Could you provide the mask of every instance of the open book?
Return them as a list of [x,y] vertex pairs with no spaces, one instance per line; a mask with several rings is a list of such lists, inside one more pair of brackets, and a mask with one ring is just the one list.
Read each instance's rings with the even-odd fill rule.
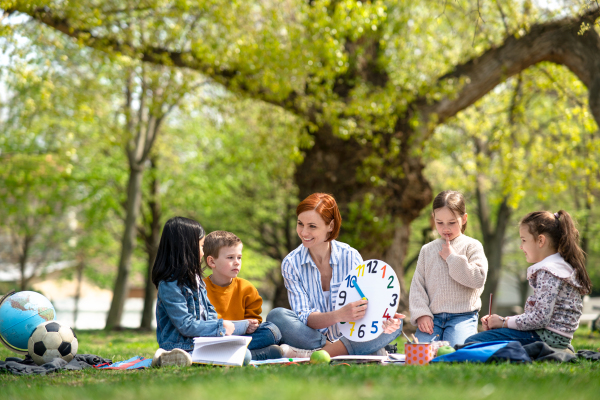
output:
[[374,362],[381,363],[388,360],[388,356],[366,355],[344,355],[340,356],[331,357],[331,362],[334,363],[346,362],[347,363],[365,363]]
[[[396,362],[394,358],[386,356],[358,355],[344,355],[342,356],[331,357],[331,363],[335,364],[344,363],[351,363],[355,364],[362,363],[383,363]],[[251,361],[249,365],[256,365],[254,366],[269,364],[303,363],[307,363],[310,362],[310,358],[280,358],[278,359],[273,359],[257,361]],[[404,356],[403,354],[395,356]]]
[[221,337],[198,337],[194,338],[194,349],[192,355],[192,363],[207,364],[229,366],[242,366],[246,353],[246,349],[252,338],[247,336],[232,336]]

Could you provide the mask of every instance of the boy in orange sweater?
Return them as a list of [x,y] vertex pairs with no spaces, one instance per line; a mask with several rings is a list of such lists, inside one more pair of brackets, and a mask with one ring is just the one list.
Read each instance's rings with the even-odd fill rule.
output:
[[236,328],[233,335],[246,335],[251,336],[252,340],[248,346],[253,360],[259,360],[281,358],[283,353],[278,344],[281,339],[281,334],[278,328],[270,322],[262,322],[262,299],[257,290],[249,281],[237,277],[242,265],[242,253],[243,245],[240,239],[233,233],[224,231],[215,231],[206,236],[203,248],[205,260],[213,274],[204,279],[208,297],[218,314],[218,318],[233,321]]

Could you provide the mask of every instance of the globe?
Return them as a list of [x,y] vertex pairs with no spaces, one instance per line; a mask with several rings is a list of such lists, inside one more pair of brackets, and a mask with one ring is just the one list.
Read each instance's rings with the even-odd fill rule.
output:
[[28,342],[29,338],[38,325],[43,322],[54,320],[55,316],[55,310],[51,302],[45,297],[37,292],[27,291],[22,291],[7,296],[0,304],[0,341],[6,347],[12,351],[19,354],[28,354]]

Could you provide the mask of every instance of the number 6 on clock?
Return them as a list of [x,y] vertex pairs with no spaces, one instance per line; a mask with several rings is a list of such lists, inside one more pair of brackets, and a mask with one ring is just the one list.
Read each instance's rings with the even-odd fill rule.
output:
[[358,288],[363,292],[368,301],[365,316],[359,320],[342,322],[337,325],[342,335],[353,341],[361,342],[375,339],[383,333],[382,325],[385,320],[392,318],[397,311],[400,295],[400,289],[395,271],[386,262],[379,260],[366,260],[348,273],[340,282],[337,298],[334,303],[337,310],[353,302],[361,299]]

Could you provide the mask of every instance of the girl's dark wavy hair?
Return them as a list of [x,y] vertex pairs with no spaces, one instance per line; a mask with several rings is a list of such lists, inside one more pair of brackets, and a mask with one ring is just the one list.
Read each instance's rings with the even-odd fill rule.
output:
[[585,253],[579,245],[579,233],[572,218],[568,212],[561,210],[555,214],[547,211],[532,212],[526,215],[520,222],[521,225],[527,225],[529,233],[536,239],[539,235],[543,234],[550,239],[551,244],[570,265],[574,268],[578,282],[582,285],[580,292],[583,294],[590,294],[592,285],[586,269]]
[[182,217],[175,217],[170,219],[165,223],[152,272],[152,282],[158,288],[160,281],[176,281],[180,285],[186,284],[190,286],[196,291],[198,288],[198,277],[201,281],[203,269],[201,263],[199,241],[205,236],[205,232],[202,226],[197,221]]

